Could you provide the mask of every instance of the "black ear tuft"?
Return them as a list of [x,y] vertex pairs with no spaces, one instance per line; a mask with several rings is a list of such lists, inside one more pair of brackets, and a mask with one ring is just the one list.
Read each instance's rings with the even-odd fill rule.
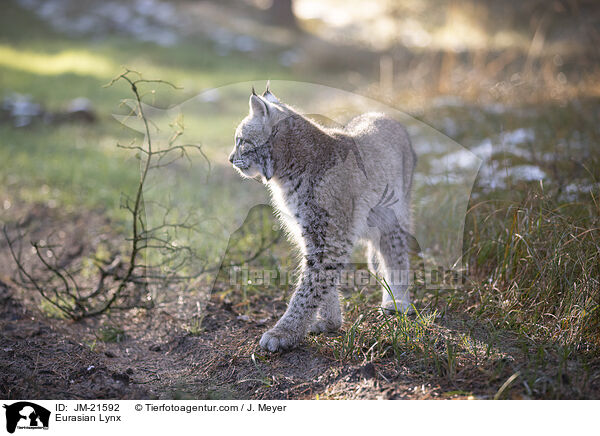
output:
[[258,94],[256,94],[254,86],[252,84],[252,95],[256,96]]
[[267,94],[271,94],[270,89],[270,80],[268,80],[266,85],[266,89],[263,94],[263,97],[269,95]]
[[278,98],[271,92],[270,87],[270,80],[267,84],[266,89],[262,95],[262,96],[266,101],[279,105],[281,104]]

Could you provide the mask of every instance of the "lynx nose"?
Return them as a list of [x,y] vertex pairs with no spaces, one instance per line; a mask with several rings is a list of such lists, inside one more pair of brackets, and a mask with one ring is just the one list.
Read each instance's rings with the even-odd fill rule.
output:
[[234,159],[235,152],[232,152],[229,156],[229,162],[232,163],[233,163]]

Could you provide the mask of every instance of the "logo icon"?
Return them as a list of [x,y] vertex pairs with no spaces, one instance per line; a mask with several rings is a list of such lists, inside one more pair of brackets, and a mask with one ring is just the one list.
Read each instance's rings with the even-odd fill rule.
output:
[[14,433],[17,428],[22,429],[48,429],[50,416],[51,412],[43,407],[31,402],[21,401],[23,402],[17,402],[10,405],[2,405],[6,410],[6,428],[9,433]]

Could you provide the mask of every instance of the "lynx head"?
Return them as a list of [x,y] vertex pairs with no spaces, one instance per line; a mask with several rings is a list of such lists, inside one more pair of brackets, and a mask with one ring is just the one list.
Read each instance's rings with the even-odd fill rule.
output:
[[280,121],[286,117],[286,109],[270,91],[267,84],[267,89],[262,96],[257,96],[253,87],[249,102],[249,114],[241,122],[235,131],[235,146],[228,159],[242,176],[250,178],[262,176],[266,182],[272,178],[274,170],[272,155],[272,140],[274,126]]

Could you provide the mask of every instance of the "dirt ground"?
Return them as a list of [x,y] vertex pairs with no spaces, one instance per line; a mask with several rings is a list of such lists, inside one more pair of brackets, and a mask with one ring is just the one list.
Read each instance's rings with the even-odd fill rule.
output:
[[[361,364],[356,362],[343,363],[324,354],[316,344],[308,342],[298,349],[281,354],[266,354],[257,346],[260,336],[286,308],[282,298],[260,297],[263,317],[256,319],[240,314],[230,302],[214,295],[207,303],[201,325],[195,331],[185,328],[185,320],[178,318],[168,304],[148,310],[141,309],[78,321],[53,318],[42,312],[34,291],[22,289],[15,281],[15,265],[9,256],[6,241],[1,241],[0,248],[0,396],[6,399],[26,398],[31,399],[272,399],[354,398],[363,399],[435,398],[440,396],[440,389],[411,374],[409,369],[401,370],[386,362]],[[9,228],[26,230],[29,239],[40,239],[52,229],[62,229],[54,236],[54,242],[67,248],[65,257],[71,261],[80,256],[84,256],[110,232],[110,223],[98,213],[66,213],[38,205],[13,207],[6,219]],[[107,325],[119,325],[123,333],[115,340],[101,340],[97,332]],[[33,266],[31,255],[27,260]]]
[[[454,364],[455,376],[452,380],[423,368],[409,353],[399,358],[379,358],[371,362],[336,357],[325,338],[310,337],[297,349],[285,353],[267,354],[258,347],[260,336],[285,310],[284,296],[259,295],[252,299],[250,316],[239,305],[217,292],[210,297],[200,317],[194,318],[195,307],[187,302],[185,295],[173,295],[151,309],[135,309],[82,320],[77,322],[49,316],[34,291],[19,286],[6,241],[1,240],[0,248],[0,397],[7,399],[414,399],[445,399],[492,398],[525,358],[528,351],[508,337],[501,340],[504,348],[493,356],[480,358],[459,356]],[[4,220],[13,236],[17,230],[26,231],[29,239],[36,240],[56,229],[54,242],[66,248],[64,259],[71,262],[88,255],[100,242],[119,238],[112,224],[99,212],[65,212],[37,204],[12,207]],[[592,367],[586,380],[572,379],[548,356],[546,368],[538,377],[539,383],[559,377],[560,382],[570,386],[568,398],[595,398],[600,390],[600,370]],[[464,324],[456,314],[435,326],[448,341],[454,337],[460,340]],[[525,383],[511,390],[509,398],[532,398]],[[468,333],[483,344],[489,341],[482,329],[480,338],[475,327]],[[117,334],[101,334],[105,328],[112,328]],[[29,266],[33,266],[31,254],[24,257]],[[194,319],[202,321],[191,329]],[[351,327],[346,322],[342,334]]]
[[[257,348],[257,341],[264,328],[242,320],[226,305],[212,302],[208,305],[203,334],[196,336],[172,328],[172,318],[166,314],[142,316],[143,328],[138,325],[139,335],[129,331],[122,342],[98,344],[93,351],[83,342],[90,323],[47,322],[28,310],[14,298],[9,288],[3,282],[0,297],[1,301],[0,326],[4,334],[0,339],[0,395],[7,399],[27,398],[36,399],[301,399],[341,397],[346,398],[429,398],[438,396],[434,387],[425,385],[405,374],[390,373],[383,365],[345,365],[321,356],[313,348],[305,347],[286,353],[268,357],[266,362],[250,358]],[[155,326],[160,326],[162,337],[157,341],[154,331]]]

